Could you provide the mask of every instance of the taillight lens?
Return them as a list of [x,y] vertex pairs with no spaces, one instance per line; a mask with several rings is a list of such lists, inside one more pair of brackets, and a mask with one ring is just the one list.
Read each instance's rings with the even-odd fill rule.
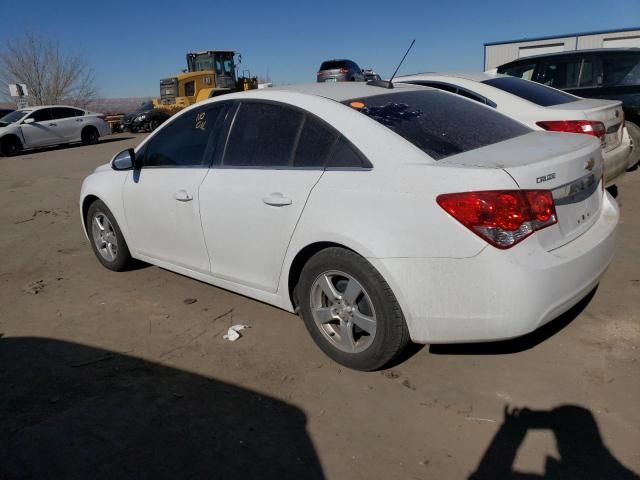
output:
[[348,73],[348,69],[346,68],[341,68],[340,71],[340,73],[344,73],[342,74]]
[[502,190],[498,191],[463,192],[438,195],[436,201],[443,209],[466,227],[497,248],[505,249],[512,247],[532,234],[536,231],[557,223],[557,217],[553,198],[551,192],[547,190]]
[[596,137],[603,141],[606,133],[605,125],[601,122],[597,121],[581,120],[561,120],[557,121],[540,121],[535,123],[545,130],[568,133],[579,133],[591,135]]

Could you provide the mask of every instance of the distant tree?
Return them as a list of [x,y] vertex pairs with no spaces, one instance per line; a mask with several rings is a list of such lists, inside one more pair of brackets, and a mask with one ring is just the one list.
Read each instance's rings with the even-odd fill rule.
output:
[[14,40],[9,40],[0,52],[0,85],[2,95],[9,101],[8,85],[14,83],[27,84],[30,105],[40,105],[66,103],[86,108],[97,96],[93,69],[86,61],[82,55],[64,52],[57,41],[42,36],[31,32],[28,32]]

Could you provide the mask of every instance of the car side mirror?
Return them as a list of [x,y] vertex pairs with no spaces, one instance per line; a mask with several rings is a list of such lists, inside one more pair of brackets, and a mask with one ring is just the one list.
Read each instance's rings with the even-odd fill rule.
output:
[[136,167],[136,157],[134,149],[131,148],[126,150],[122,151],[114,156],[111,161],[111,166],[113,170],[120,171],[133,169],[140,167]]
[[35,120],[32,118],[28,118],[26,119],[21,123],[26,124],[30,124],[34,123]]

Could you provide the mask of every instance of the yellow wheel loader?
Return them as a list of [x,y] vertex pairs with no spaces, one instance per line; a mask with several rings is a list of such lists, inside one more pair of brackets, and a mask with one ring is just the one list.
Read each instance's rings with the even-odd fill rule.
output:
[[[236,77],[236,51],[206,51],[186,54],[187,70],[173,77],[160,80],[160,98],[152,100],[155,108],[172,111],[176,111],[203,100],[222,94],[246,90],[256,89],[258,85],[257,77],[244,76]],[[238,64],[241,58],[238,54]]]

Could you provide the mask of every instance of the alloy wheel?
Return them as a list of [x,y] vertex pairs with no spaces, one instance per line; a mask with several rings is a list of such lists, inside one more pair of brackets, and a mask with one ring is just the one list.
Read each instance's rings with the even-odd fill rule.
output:
[[358,353],[367,349],[372,343],[376,334],[377,325],[376,314],[370,297],[360,282],[347,273],[336,270],[332,270],[323,273],[317,277],[311,288],[310,295],[310,303],[312,315],[316,325],[330,344],[342,351],[349,353]]
[[92,230],[93,240],[97,250],[104,259],[109,262],[115,261],[118,251],[118,246],[117,237],[113,226],[106,215],[101,212],[96,212],[93,218],[92,225]]

